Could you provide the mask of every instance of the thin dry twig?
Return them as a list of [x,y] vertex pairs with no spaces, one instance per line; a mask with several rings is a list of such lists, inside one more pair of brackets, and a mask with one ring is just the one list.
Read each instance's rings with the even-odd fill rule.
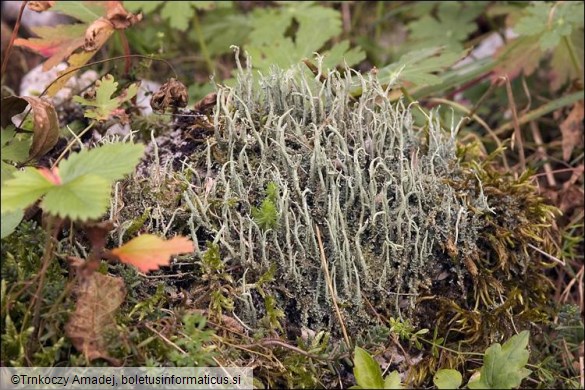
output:
[[331,279],[327,265],[324,249],[322,242],[320,230],[318,226],[319,225],[315,225],[316,234],[318,242],[321,258],[322,265],[325,275],[327,285],[330,292],[331,297],[342,331],[345,343],[346,343],[348,350],[351,350],[351,345],[343,319],[337,303],[335,292],[334,292]]
[[28,1],[23,1],[17,18],[11,35],[9,43],[5,51],[5,56],[2,65],[0,76],[4,76],[7,66],[9,61],[10,53],[14,45],[15,40],[20,27],[20,25],[23,13],[27,5]]
[[539,156],[544,162],[543,167],[547,181],[547,184],[551,187],[556,186],[556,181],[550,163],[546,157],[547,156],[546,151],[544,147],[539,127],[538,126],[535,121],[531,121],[530,124],[532,135],[537,146],[537,152]]
[[[518,144],[518,151],[522,170],[525,171],[526,169],[526,161],[523,142],[520,128],[516,106],[511,85],[509,78],[504,76],[502,80],[505,80],[507,96],[512,114],[514,130],[514,137]],[[511,147],[513,151],[515,142],[513,140]]]

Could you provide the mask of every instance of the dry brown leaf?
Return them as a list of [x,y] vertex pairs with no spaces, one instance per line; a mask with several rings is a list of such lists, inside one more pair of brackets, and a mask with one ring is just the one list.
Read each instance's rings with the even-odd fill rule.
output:
[[573,107],[566,119],[560,124],[560,128],[562,136],[562,141],[563,159],[567,162],[570,158],[574,147],[583,144],[583,130],[584,108],[583,101],[578,101]]
[[107,10],[106,17],[112,24],[114,28],[118,30],[122,30],[127,28],[141,21],[142,19],[142,14],[135,15],[127,11],[122,5],[119,1],[109,1],[107,5]]
[[39,12],[45,11],[50,8],[55,4],[55,1],[31,1],[27,3],[28,8],[34,11]]
[[212,109],[216,106],[217,102],[217,93],[213,92],[208,94],[199,101],[194,105],[194,110],[197,112],[205,114],[212,111]]
[[114,26],[107,18],[101,17],[93,22],[87,29],[85,35],[85,39],[83,47],[85,51],[94,51],[99,49],[109,38],[114,31]]
[[95,272],[90,275],[81,277],[77,290],[77,302],[75,311],[70,317],[65,327],[65,332],[77,350],[83,353],[88,361],[100,358],[104,359],[115,365],[120,365],[119,361],[109,356],[107,349],[108,343],[106,337],[109,331],[115,330],[116,325],[114,314],[123,301],[126,294],[123,279],[119,277],[113,277]]
[[169,81],[162,85],[158,91],[152,95],[151,102],[151,106],[154,111],[161,112],[170,107],[174,108],[179,107],[185,107],[187,104],[188,96],[187,89],[184,84],[171,77]]
[[27,96],[11,96],[6,98],[2,99],[1,118],[1,126],[3,128],[12,123],[11,119],[15,115],[20,113],[30,104],[32,110],[33,120],[33,136],[28,158],[29,160],[40,157],[48,152],[57,142],[59,135],[59,123],[57,114],[55,108],[51,102],[42,98]]

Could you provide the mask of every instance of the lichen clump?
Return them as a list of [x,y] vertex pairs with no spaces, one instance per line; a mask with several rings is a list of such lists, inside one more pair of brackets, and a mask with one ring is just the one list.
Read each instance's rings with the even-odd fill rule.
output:
[[[355,334],[377,321],[371,308],[388,317],[405,318],[417,325],[433,327],[439,323],[456,328],[467,340],[500,337],[525,309],[541,311],[543,285],[539,280],[539,262],[531,258],[530,245],[537,245],[553,216],[526,179],[515,180],[492,169],[488,163],[466,162],[467,149],[457,146],[455,128],[444,132],[433,115],[422,128],[415,127],[409,107],[388,98],[389,87],[381,86],[374,75],[331,72],[323,82],[301,69],[277,70],[255,81],[250,70],[241,68],[236,87],[220,87],[214,117],[215,135],[207,141],[204,167],[188,170],[200,186],[192,186],[182,195],[190,211],[193,234],[212,238],[220,245],[223,261],[240,267],[239,296],[234,309],[247,326],[255,327],[264,313],[248,286],[276,264],[276,273],[272,286],[279,306],[300,319],[300,325],[313,329],[339,329],[324,276],[316,226],[322,235],[325,257],[338,304],[342,309],[346,326]],[[496,328],[481,319],[484,314],[504,306]],[[271,188],[272,215],[264,216],[275,223],[261,223],[262,211],[267,201],[266,188]],[[363,92],[357,100],[350,96],[356,82]]]

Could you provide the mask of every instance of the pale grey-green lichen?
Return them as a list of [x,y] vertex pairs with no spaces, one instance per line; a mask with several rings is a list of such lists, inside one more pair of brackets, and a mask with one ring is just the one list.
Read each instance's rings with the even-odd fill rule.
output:
[[[432,281],[446,272],[453,289],[465,293],[463,278],[467,271],[459,258],[445,255],[445,241],[454,244],[462,255],[473,252],[477,234],[476,215],[491,210],[484,195],[457,193],[444,179],[456,176],[458,171],[454,130],[445,134],[434,119],[429,117],[425,129],[415,129],[409,107],[389,101],[388,89],[381,86],[374,75],[362,76],[349,70],[344,75],[333,71],[323,83],[300,68],[285,71],[276,69],[254,82],[250,69],[239,68],[238,83],[234,88],[220,87],[214,120],[215,130],[214,142],[208,142],[206,170],[197,177],[201,187],[188,189],[183,198],[192,212],[191,223],[194,236],[205,232],[214,236],[224,252],[224,260],[238,263],[256,276],[275,262],[278,266],[277,282],[290,295],[285,299],[294,303],[305,326],[327,326],[336,321],[332,316],[331,301],[324,279],[315,225],[321,226],[327,262],[335,293],[350,325],[358,326],[365,321],[364,294],[379,307],[387,307],[393,316],[404,316],[412,312],[416,298],[431,292]],[[250,210],[260,205],[268,182],[275,182],[279,188],[278,202],[279,224],[275,230],[262,231],[255,222]],[[242,302],[238,315],[253,326],[258,318],[251,296],[246,290],[246,281],[242,278]],[[356,103],[350,99],[351,80],[359,80],[363,93]]]

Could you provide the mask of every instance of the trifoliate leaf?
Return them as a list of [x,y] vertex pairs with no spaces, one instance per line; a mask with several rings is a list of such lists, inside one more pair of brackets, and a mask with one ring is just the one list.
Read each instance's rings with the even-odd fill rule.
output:
[[456,370],[452,369],[440,369],[435,375],[433,379],[433,383],[437,386],[438,389],[457,389],[461,386],[462,380],[462,376],[460,372]]
[[112,95],[116,92],[118,85],[114,80],[113,76],[108,74],[100,80],[96,82],[95,95],[95,99],[86,99],[79,96],[74,96],[73,100],[78,103],[95,108],[85,110],[85,117],[100,120],[106,120],[112,115],[115,110],[119,108],[121,104],[131,99],[137,94],[138,88],[138,84],[133,84],[123,91],[116,97],[112,99]]
[[27,167],[22,171],[15,172],[12,177],[3,183],[1,194],[1,213],[12,212],[18,210],[22,210],[34,203],[39,198],[49,191],[54,185],[45,178],[38,170],[31,167]]
[[63,217],[85,220],[98,217],[105,212],[109,203],[110,191],[112,182],[121,178],[132,171],[142,155],[144,149],[142,145],[115,143],[73,154],[66,160],[61,162],[58,167],[50,170],[43,168],[27,168],[23,171],[14,173],[12,178],[6,180],[2,187],[2,213],[26,208],[40,197],[46,196],[41,205],[46,212]]
[[361,388],[370,389],[380,389],[384,388],[384,381],[382,377],[382,373],[379,365],[368,352],[361,348],[356,346],[354,352],[354,365],[353,372],[357,383]]
[[529,331],[524,331],[510,338],[503,346],[498,343],[491,345],[486,351],[484,357],[484,364],[481,368],[479,377],[472,378],[467,385],[471,389],[509,389],[519,387],[521,382],[532,372],[524,367],[528,363],[529,353],[526,348],[529,340]]
[[123,262],[134,266],[142,272],[146,272],[158,269],[161,266],[169,264],[171,255],[185,253],[189,253],[195,251],[195,246],[193,242],[185,237],[179,236],[169,240],[165,240],[153,235],[145,234],[135,238],[118,248],[113,249],[111,252]]
[[105,178],[111,182],[122,178],[127,174],[132,172],[142,156],[144,152],[144,146],[141,144],[123,143],[111,143],[89,150],[85,149],[80,152],[71,155],[64,161],[59,164],[59,175],[64,183],[73,180],[82,175],[91,174]]
[[104,178],[96,175],[87,174],[76,178],[66,183],[55,186],[48,191],[43,200],[41,205],[43,209],[51,214],[76,220],[81,220],[94,219],[100,217],[106,210],[109,205],[109,201],[111,192],[111,182]]

